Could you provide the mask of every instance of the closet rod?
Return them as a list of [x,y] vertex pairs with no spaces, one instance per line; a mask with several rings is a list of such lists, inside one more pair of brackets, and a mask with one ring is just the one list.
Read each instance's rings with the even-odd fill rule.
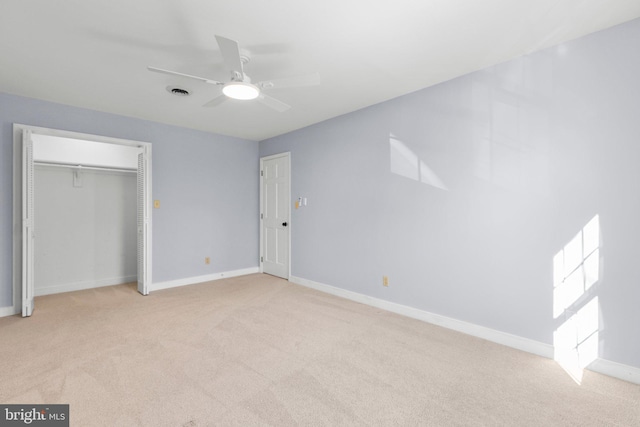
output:
[[54,167],[77,168],[81,170],[95,170],[117,172],[124,172],[137,173],[137,169],[125,168],[115,168],[96,166],[86,166],[74,164],[70,164],[50,162],[41,162],[37,161],[33,163],[35,165],[50,166]]

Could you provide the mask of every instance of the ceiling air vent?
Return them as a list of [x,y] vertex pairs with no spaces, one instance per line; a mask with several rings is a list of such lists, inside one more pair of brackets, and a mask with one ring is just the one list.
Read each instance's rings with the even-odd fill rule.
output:
[[182,88],[171,86],[166,87],[167,91],[177,96],[186,96],[190,95],[190,92],[187,90]]

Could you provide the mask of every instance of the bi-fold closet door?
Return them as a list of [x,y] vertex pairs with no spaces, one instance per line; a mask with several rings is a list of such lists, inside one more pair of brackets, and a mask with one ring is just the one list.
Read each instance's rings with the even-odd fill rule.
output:
[[22,171],[22,317],[31,316],[34,306],[34,225],[34,176],[33,143],[31,137],[31,130],[23,130]]
[[151,179],[150,158],[151,150],[151,146],[143,146],[138,154],[137,187],[137,229],[138,233],[137,244],[138,280],[137,288],[139,293],[146,296],[149,292],[149,287],[151,279],[151,231],[150,227],[151,219],[151,195],[149,190]]
[[[25,128],[22,132],[22,237],[22,272],[21,287],[22,317],[31,316],[34,309],[35,283],[34,279],[35,253],[34,249],[37,242],[35,215],[34,156],[34,147],[31,129]],[[149,293],[151,281],[151,244],[152,240],[151,225],[151,145],[147,143],[139,143],[127,141],[121,144],[137,147],[137,243],[137,265],[138,291],[145,296]],[[116,145],[119,140],[113,140]]]

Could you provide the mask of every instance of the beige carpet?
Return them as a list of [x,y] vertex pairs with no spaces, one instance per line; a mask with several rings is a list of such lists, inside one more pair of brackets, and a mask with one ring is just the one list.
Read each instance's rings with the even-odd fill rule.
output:
[[585,373],[582,385],[577,385],[555,362],[401,316],[301,287],[267,275],[253,275],[156,292],[146,297],[139,296],[131,284],[36,298],[35,314],[26,320],[16,316],[0,319],[0,403],[70,403],[71,426],[217,426],[290,425],[457,426],[492,425],[519,426],[640,426],[640,386],[590,372]]

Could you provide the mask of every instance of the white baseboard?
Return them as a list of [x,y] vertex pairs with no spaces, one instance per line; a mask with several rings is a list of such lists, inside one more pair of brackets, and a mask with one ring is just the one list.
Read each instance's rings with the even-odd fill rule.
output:
[[135,282],[137,281],[137,275],[129,276],[110,278],[95,280],[78,282],[35,289],[34,292],[35,296],[41,296],[60,293],[96,288],[100,287],[117,285],[126,283]]
[[553,359],[553,346],[543,343],[467,322],[432,313],[415,308],[391,302],[305,279],[293,276],[289,280],[294,283],[375,307],[450,329],[534,354]]
[[8,307],[1,307],[0,310],[0,317],[12,316],[13,315],[18,314],[22,311],[18,310],[17,310],[12,306]]
[[154,283],[150,285],[149,292],[153,291],[188,285],[234,277],[257,273],[261,272],[260,271],[259,267],[253,267],[249,268],[230,271],[214,273],[214,274],[198,276],[180,279],[162,282]]
[[638,368],[603,359],[597,359],[589,365],[587,369],[606,375],[624,380],[636,384],[640,384],[640,368]]
[[[324,284],[295,276],[291,276],[289,280],[293,283],[375,307],[440,326],[533,354],[552,359],[554,358],[554,349],[552,345],[510,334],[496,330],[410,307]],[[588,368],[589,370],[634,383],[640,384],[640,369],[626,365],[602,359],[597,359]]]
[[[165,289],[227,278],[257,273],[261,272],[258,266],[249,268],[217,273],[206,275],[155,283],[151,284],[150,291]],[[38,296],[84,289],[128,283],[137,281],[137,276],[127,277],[88,282],[81,282],[70,284],[35,290],[35,295]],[[13,307],[0,307],[0,317],[10,316],[20,313],[20,306],[17,310]]]

